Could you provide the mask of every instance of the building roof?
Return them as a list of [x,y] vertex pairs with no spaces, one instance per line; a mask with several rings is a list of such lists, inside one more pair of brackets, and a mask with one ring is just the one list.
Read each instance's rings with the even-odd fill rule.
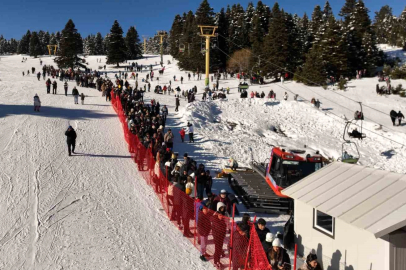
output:
[[368,231],[374,234],[378,238],[406,226],[406,175],[355,165],[338,162],[334,162],[312,174],[293,185],[283,190],[282,193],[294,199],[305,203],[320,211],[360,228]]

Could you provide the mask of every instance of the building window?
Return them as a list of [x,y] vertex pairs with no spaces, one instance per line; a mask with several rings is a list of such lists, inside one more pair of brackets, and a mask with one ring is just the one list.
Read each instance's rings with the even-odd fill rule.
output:
[[320,211],[316,209],[314,209],[314,217],[313,228],[333,238],[334,238],[335,226],[335,219],[331,216]]

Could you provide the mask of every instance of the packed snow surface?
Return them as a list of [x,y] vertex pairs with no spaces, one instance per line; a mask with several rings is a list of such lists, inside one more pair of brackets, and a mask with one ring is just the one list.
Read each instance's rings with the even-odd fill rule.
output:
[[[153,191],[139,175],[127,149],[119,121],[109,103],[95,89],[78,87],[79,92],[86,94],[85,105],[75,105],[71,95],[63,96],[62,83],[58,80],[58,95],[46,94],[45,81],[38,81],[34,75],[22,76],[22,72],[35,67],[37,71],[41,69],[38,59],[28,58],[27,62],[21,63],[22,56],[0,57],[0,148],[1,153],[0,188],[0,269],[212,269],[211,264],[202,262],[197,251],[168,220]],[[364,105],[365,120],[363,126],[367,139],[354,141],[358,146],[361,156],[359,164],[406,174],[406,125],[392,126],[389,116],[390,109],[406,112],[406,99],[398,96],[378,96],[375,91],[377,78],[349,81],[347,91],[339,91],[330,86],[326,91],[320,87],[308,87],[294,82],[290,82],[251,86],[249,90],[268,93],[272,88],[276,93],[277,101],[265,99],[240,99],[237,87],[239,82],[236,78],[220,79],[220,87],[231,88],[226,100],[201,101],[205,80],[188,80],[187,72],[180,70],[170,56],[164,56],[166,69],[164,75],[158,75],[159,56],[148,56],[136,62],[143,65],[152,64],[160,85],[172,83],[172,88],[180,86],[183,91],[198,86],[196,102],[189,104],[182,97],[179,112],[174,112],[175,95],[160,95],[152,92],[157,82],[154,78],[150,92],[145,94],[145,99],[155,99],[162,104],[167,104],[170,112],[167,123],[175,135],[174,150],[182,154],[186,152],[199,163],[203,163],[215,176],[231,156],[246,167],[252,159],[262,161],[268,158],[272,145],[289,148],[305,148],[311,151],[319,150],[323,155],[334,160],[340,157],[345,118],[351,119],[360,102]],[[77,155],[68,158],[64,133],[69,124],[78,132]],[[178,133],[189,121],[195,125],[195,144],[181,143]],[[281,231],[288,215],[259,215],[265,217],[272,232]],[[86,58],[92,69],[105,64],[105,57],[91,56]],[[214,193],[223,188],[231,191],[225,179],[215,179]],[[41,112],[33,112],[33,97],[37,92],[42,102]],[[319,111],[307,102],[312,98],[319,99],[322,104]],[[118,69],[107,66],[108,76],[112,79]],[[139,85],[143,88],[146,72],[139,73]],[[51,57],[43,57],[44,64],[55,65]],[[393,85],[406,84],[404,80],[392,80]],[[285,91],[290,95],[287,101],[281,99]],[[297,102],[293,100],[293,93],[300,95]],[[69,82],[70,94],[75,82]],[[239,204],[242,213],[247,210]],[[183,85],[179,80],[182,75],[184,79]],[[127,80],[134,86],[135,80]]]

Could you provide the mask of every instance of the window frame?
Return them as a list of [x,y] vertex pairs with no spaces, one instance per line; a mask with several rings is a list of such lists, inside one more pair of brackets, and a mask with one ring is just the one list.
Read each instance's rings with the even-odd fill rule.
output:
[[313,229],[314,229],[333,239],[335,239],[335,219],[332,215],[332,232],[329,231],[318,225],[317,224],[317,211],[329,216],[331,216],[323,212],[318,210],[315,208],[313,208]]

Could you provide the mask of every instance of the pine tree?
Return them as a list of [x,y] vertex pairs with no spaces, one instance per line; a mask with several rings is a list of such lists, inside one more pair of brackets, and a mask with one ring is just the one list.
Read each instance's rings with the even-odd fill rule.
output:
[[182,33],[183,23],[182,18],[179,14],[177,15],[176,15],[171,28],[170,33],[170,37],[169,42],[171,45],[171,49],[170,54],[176,59],[178,59],[178,55],[180,54],[179,49],[180,46],[185,47],[187,47],[186,46],[182,37]]
[[385,5],[377,12],[375,12],[374,27],[378,43],[389,43],[391,36],[392,30],[394,30],[393,27],[393,19],[392,8],[387,5]]
[[29,47],[31,35],[31,32],[28,30],[26,34],[21,38],[18,48],[18,54],[29,54]]
[[357,3],[356,0],[346,0],[346,1],[339,14],[339,16],[343,17],[345,21],[345,25],[348,25],[349,21],[349,20],[355,9],[356,3]]
[[127,50],[123,36],[123,31],[116,19],[110,31],[109,42],[107,50],[107,64],[116,64],[119,68],[119,64],[127,59]]
[[263,47],[264,57],[264,64],[262,64],[262,69],[265,75],[270,76],[277,77],[278,73],[284,73],[288,67],[289,51],[289,38],[285,21],[285,17],[284,12],[280,10],[278,2],[277,4],[276,2],[272,9],[271,16],[271,20],[269,26],[268,34],[265,39]]
[[333,16],[333,12],[329,2],[327,1],[326,1],[323,11],[323,21],[324,23],[328,22],[330,17]]
[[45,31],[43,38],[39,41],[41,41],[42,53],[43,54],[47,54],[48,51],[47,46],[48,45],[50,44],[50,35],[48,31],[46,33]]
[[142,57],[142,53],[140,44],[140,40],[138,34],[138,33],[135,28],[136,27],[131,26],[130,27],[127,32],[126,36],[125,41],[127,48],[127,59],[129,60],[138,59]]
[[196,19],[196,23],[199,25],[214,25],[214,13],[213,8],[210,7],[210,5],[207,0],[203,0],[199,7],[196,11],[195,13]]
[[83,49],[82,44],[82,38],[78,33],[74,23],[70,18],[62,32],[59,45],[58,55],[55,59],[55,61],[60,68],[74,68],[78,66],[85,67],[81,62],[83,62],[83,60],[77,56],[80,54]]
[[99,31],[96,35],[95,42],[95,55],[102,55],[104,54],[103,43],[103,38],[100,32]]
[[103,54],[106,55],[107,55],[108,51],[108,47],[110,42],[109,43],[110,37],[110,33],[106,34],[106,35],[103,40],[103,51],[104,49]]
[[323,14],[321,10],[320,6],[317,5],[314,10],[312,14],[311,29],[312,39],[312,43],[318,43],[320,40],[322,35],[324,34],[320,32],[320,31],[323,25]]
[[30,40],[30,50],[29,52],[31,57],[32,55],[35,59],[38,55],[42,54],[42,50],[40,41],[37,33],[36,32],[32,32]]
[[87,55],[95,55],[95,37],[94,35],[90,35],[83,40],[84,48],[84,53]]
[[215,63],[223,70],[226,66],[227,59],[227,55],[229,55],[227,44],[228,32],[228,21],[223,7],[220,12],[217,16],[216,23],[218,27],[217,31],[218,35],[218,44],[217,44],[219,49],[217,51],[218,55],[217,59],[218,63]]
[[323,62],[322,53],[317,45],[314,45],[310,51],[306,56],[306,61],[302,69],[297,72],[297,76],[296,74],[294,79],[307,85],[317,86],[326,84],[327,73],[324,66]]

